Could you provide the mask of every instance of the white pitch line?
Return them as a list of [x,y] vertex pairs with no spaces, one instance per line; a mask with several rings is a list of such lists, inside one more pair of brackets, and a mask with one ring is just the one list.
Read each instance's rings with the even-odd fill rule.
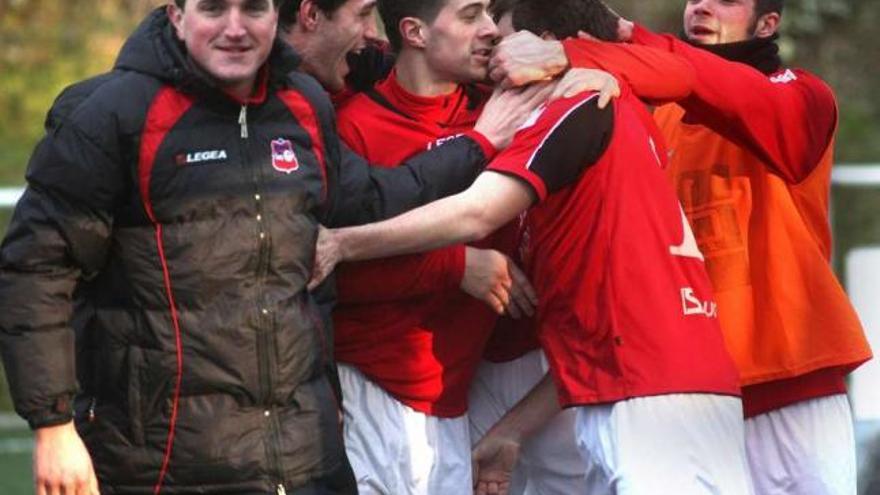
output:
[[838,165],[833,168],[832,173],[832,181],[835,185],[844,186],[877,187],[880,183],[880,165],[876,164],[866,164],[864,165]]
[[0,188],[0,207],[13,207],[17,202],[20,198],[24,191],[24,188],[10,188]]
[[21,418],[17,415],[12,413],[0,413],[0,431],[7,430],[28,430],[28,424]]
[[33,440],[30,438],[11,438],[7,439],[0,439],[0,455],[7,455],[31,453],[33,450]]

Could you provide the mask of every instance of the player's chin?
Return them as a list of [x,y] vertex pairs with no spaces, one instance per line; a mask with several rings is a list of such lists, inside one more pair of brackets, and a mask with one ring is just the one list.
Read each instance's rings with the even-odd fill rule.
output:
[[325,81],[325,85],[333,92],[340,91],[345,88],[346,83],[346,79],[350,71],[349,65],[344,61],[343,61],[334,68],[328,76],[327,81]]
[[484,63],[474,63],[470,64],[468,72],[468,79],[474,81],[481,81],[489,78],[489,67],[488,62]]
[[687,37],[690,42],[701,45],[711,45],[720,43],[716,34],[712,33],[694,32],[692,31],[687,33]]

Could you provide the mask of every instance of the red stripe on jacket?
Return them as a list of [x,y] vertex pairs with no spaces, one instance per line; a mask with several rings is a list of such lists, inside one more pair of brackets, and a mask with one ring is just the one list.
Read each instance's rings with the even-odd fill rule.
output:
[[322,175],[323,182],[322,193],[322,199],[326,199],[327,194],[326,148],[323,134],[314,108],[310,102],[301,94],[292,90],[286,90],[281,92],[277,95],[294,116],[302,127],[308,134],[312,142],[311,149],[314,153],[318,162]]
[[193,104],[192,98],[169,87],[161,89],[155,98],[148,112],[142,136],[138,168],[138,183],[143,205],[147,215],[155,227],[156,243],[163,274],[163,280],[175,335],[177,371],[165,453],[159,475],[154,490],[154,494],[159,494],[169,467],[173,447],[183,369],[181,329],[162,238],[162,226],[157,219],[153,207],[150,189],[151,176],[158,150],[168,133]]

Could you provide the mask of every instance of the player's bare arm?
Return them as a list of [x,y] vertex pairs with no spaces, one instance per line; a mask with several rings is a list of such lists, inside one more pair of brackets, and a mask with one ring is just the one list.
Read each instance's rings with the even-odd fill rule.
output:
[[339,262],[372,259],[430,250],[452,244],[472,242],[483,238],[528,208],[534,202],[534,195],[528,186],[517,179],[493,172],[483,172],[470,188],[461,193],[439,200],[386,221],[354,227],[330,230],[322,229],[317,242],[317,252],[312,285],[317,285],[330,273]]
[[[316,262],[310,287],[314,288],[329,275],[339,262],[381,258],[402,254],[420,252],[452,244],[470,242],[484,237],[528,207],[531,202],[531,197],[528,192],[522,193],[530,199],[518,210],[499,223],[493,223],[490,228],[480,222],[489,208],[484,208],[489,198],[499,193],[491,190],[495,181],[505,184],[516,181],[509,178],[505,181],[487,179],[483,172],[468,190],[397,217],[390,226],[385,222],[363,226],[348,234],[338,241],[335,234],[322,230],[318,238]],[[556,86],[549,84],[537,84],[522,89],[496,90],[486,105],[476,129],[485,135],[482,124],[506,128],[509,134],[502,144],[507,146],[514,133],[525,121],[529,113],[545,101]],[[341,256],[340,247],[353,248],[342,243],[347,242],[358,242],[359,237],[368,238],[364,252],[345,257]],[[396,244],[382,246],[383,237]],[[429,228],[432,235],[420,235]],[[511,119],[510,115],[515,112],[517,119]],[[526,186],[518,185],[522,190],[527,191]],[[338,232],[348,232],[347,228]],[[504,205],[491,205],[495,208]]]

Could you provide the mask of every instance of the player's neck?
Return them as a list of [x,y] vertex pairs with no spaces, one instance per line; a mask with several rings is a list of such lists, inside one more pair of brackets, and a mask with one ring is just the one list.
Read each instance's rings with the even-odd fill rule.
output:
[[403,50],[400,54],[395,65],[398,84],[407,91],[418,96],[429,97],[446,95],[455,92],[459,85],[457,82],[445,79],[432,70],[422,55],[413,51]]

